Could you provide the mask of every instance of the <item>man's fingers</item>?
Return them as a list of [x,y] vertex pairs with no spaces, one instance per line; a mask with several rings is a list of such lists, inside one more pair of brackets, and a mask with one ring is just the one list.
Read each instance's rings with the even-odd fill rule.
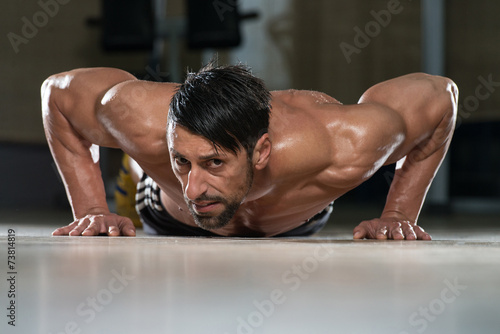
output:
[[387,239],[387,233],[388,231],[386,226],[382,226],[384,227],[379,228],[376,233],[376,239],[383,240]]
[[58,228],[52,232],[52,235],[55,236],[69,235],[70,232],[78,225],[78,221],[75,221],[70,224],[69,225]]
[[101,220],[97,219],[95,218],[97,217],[92,217],[86,216],[86,217],[79,219],[78,222],[77,226],[75,226],[73,230],[69,232],[70,237],[71,236],[94,236],[99,234],[101,229]]
[[372,239],[385,240],[389,239],[398,240],[431,240],[431,236],[420,227],[412,224],[408,221],[400,221],[399,219],[389,218],[385,218],[381,219],[376,219],[361,222],[353,231],[353,238],[356,239],[365,239],[363,238]]
[[407,222],[403,222],[401,226],[402,228],[403,234],[406,240],[416,240],[417,238],[417,237],[413,228],[411,224]]
[[83,236],[94,236],[99,235],[99,234],[98,230],[94,229],[94,228],[89,226],[89,227],[84,230],[81,234]]
[[82,235],[82,233],[88,226],[91,223],[89,219],[88,218],[84,218],[79,220],[77,225],[69,232],[69,236],[78,236]]
[[56,236],[60,235],[81,236],[94,236],[105,233],[110,236],[118,236],[122,235],[127,236],[136,236],[136,231],[133,222],[129,218],[120,216],[115,214],[107,213],[109,214],[88,215],[83,218],[75,220],[74,222],[64,227],[59,228],[53,231],[52,235]]
[[68,235],[68,234],[71,229],[68,228],[68,226],[64,227],[58,228],[52,232],[52,235],[55,236],[59,236]]
[[108,228],[107,234],[110,236],[119,236],[120,234],[120,229],[115,225],[110,225]]
[[84,236],[95,236],[100,234],[101,233],[105,233],[104,222],[98,217],[94,217],[96,218],[91,219],[91,223],[85,229],[82,233],[81,235]]
[[367,234],[366,229],[358,225],[353,231],[353,239],[363,239],[365,238]]
[[416,235],[416,237],[420,240],[432,240],[431,236],[427,233],[424,230],[424,229],[419,226],[415,226],[414,228]]
[[72,230],[67,234],[70,236],[80,236],[82,232],[82,231],[77,228],[76,228]]
[[132,220],[128,219],[129,218],[122,217],[122,219],[119,223],[118,225],[121,231],[121,234],[125,236],[135,236],[136,234],[136,230]]
[[403,230],[401,226],[397,226],[391,231],[391,235],[390,238],[396,240],[401,240],[405,239],[405,233],[403,233]]
[[124,236],[136,236],[136,231],[134,226],[130,227],[128,227],[123,230],[122,231]]
[[136,235],[135,228],[132,221],[128,218],[125,217],[115,216],[119,218],[118,223],[115,225],[114,223],[108,225],[108,230],[107,232],[109,236],[121,236],[119,235],[128,236],[134,236]]

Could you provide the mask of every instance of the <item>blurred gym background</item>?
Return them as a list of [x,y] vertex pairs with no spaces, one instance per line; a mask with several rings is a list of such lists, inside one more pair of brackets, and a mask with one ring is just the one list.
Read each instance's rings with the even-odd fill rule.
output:
[[[45,140],[41,119],[39,91],[43,80],[52,74],[80,67],[117,67],[128,71],[145,80],[180,82],[188,69],[195,70],[217,53],[220,63],[247,62],[256,75],[264,79],[271,90],[294,88],[323,91],[346,104],[356,103],[360,95],[373,84],[407,73],[421,71],[448,76],[458,84],[460,91],[460,107],[457,128],[448,157],[429,195],[424,212],[447,215],[473,214],[479,221],[482,214],[500,215],[500,70],[498,64],[500,57],[500,3],[488,0],[465,1],[455,0],[310,0],[50,0],[30,1],[4,1],[0,15],[1,38],[0,57],[0,211],[13,213],[11,220],[31,211],[58,212],[71,217],[65,193]],[[382,207],[391,180],[393,167],[384,168],[368,182],[339,200],[337,208]],[[101,148],[101,167],[111,200],[121,152]]]

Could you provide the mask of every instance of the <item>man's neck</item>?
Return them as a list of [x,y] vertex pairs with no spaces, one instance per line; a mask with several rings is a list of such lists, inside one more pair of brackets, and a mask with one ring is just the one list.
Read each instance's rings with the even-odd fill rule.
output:
[[276,182],[273,182],[272,178],[270,174],[270,169],[268,165],[265,169],[259,171],[255,170],[254,172],[254,176],[251,188],[248,194],[245,199],[245,202],[249,202],[254,201],[261,199],[272,192],[274,190]]

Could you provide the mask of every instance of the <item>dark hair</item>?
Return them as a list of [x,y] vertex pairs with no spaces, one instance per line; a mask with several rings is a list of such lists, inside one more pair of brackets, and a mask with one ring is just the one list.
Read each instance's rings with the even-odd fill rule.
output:
[[205,137],[214,144],[215,149],[222,148],[237,153],[240,149],[240,145],[251,155],[258,139],[268,131],[270,112],[270,93],[266,88],[262,80],[252,75],[249,68],[242,64],[227,66],[217,66],[212,62],[196,73],[188,73],[186,80],[178,89],[171,100],[169,114],[169,120],[188,129],[192,133]]

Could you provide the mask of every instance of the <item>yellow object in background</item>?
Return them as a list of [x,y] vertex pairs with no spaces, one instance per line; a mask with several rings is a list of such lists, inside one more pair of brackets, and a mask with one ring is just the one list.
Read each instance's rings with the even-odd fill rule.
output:
[[130,174],[130,168],[129,159],[128,155],[124,154],[122,160],[122,164],[117,178],[117,182],[114,195],[115,199],[116,207],[116,213],[122,216],[129,217],[133,222],[135,227],[142,227],[142,224],[138,215],[136,211],[135,206],[136,185],[133,181]]

